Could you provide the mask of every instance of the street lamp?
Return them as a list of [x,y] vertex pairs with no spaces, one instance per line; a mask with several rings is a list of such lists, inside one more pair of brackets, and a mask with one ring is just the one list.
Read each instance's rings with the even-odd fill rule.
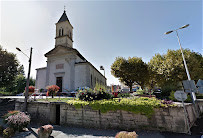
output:
[[100,70],[104,70],[104,78],[105,76],[105,70],[103,66],[100,66]]
[[[187,74],[188,80],[192,80],[191,79],[187,65],[185,59],[182,48],[179,37],[178,32],[178,30],[183,29],[189,26],[189,24],[185,25],[177,29],[169,31],[163,34],[169,34],[175,31],[177,35],[178,40],[180,47],[180,51],[181,49],[182,56],[184,63],[185,69]],[[193,102],[194,103],[195,103],[196,97],[194,92],[192,92],[191,95]]]
[[32,49],[33,49],[31,46],[30,53],[30,57],[29,57],[23,52],[22,52],[20,48],[16,47],[16,49],[22,53],[27,57],[28,57],[29,61],[28,75],[27,77],[26,86],[25,97],[24,101],[24,105],[23,109],[24,107],[23,111],[27,111],[27,101],[28,97],[29,83],[30,73],[31,65],[32,53]]

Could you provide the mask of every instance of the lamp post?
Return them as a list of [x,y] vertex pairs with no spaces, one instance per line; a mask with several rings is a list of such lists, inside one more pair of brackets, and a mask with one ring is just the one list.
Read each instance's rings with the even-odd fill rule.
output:
[[33,49],[31,46],[30,53],[30,57],[28,57],[25,53],[21,51],[21,49],[16,47],[16,49],[22,53],[27,57],[29,58],[29,63],[28,74],[26,84],[25,98],[24,101],[24,105],[23,109],[24,107],[23,111],[27,111],[27,101],[28,97],[29,83],[30,75],[31,63],[32,59],[31,61],[32,57],[32,49]]
[[105,76],[105,70],[103,66],[100,66],[100,70],[104,70],[104,78]]
[[[180,40],[178,33],[178,30],[185,28],[189,26],[189,24],[185,25],[177,29],[166,32],[165,34],[169,34],[173,32],[177,32],[176,33],[180,47],[181,53],[182,53],[182,57],[183,59],[186,72],[188,79],[188,80],[192,80],[191,79],[187,65],[185,59],[182,48]],[[195,103],[196,97],[194,92],[192,92],[191,95],[193,102],[194,103]]]

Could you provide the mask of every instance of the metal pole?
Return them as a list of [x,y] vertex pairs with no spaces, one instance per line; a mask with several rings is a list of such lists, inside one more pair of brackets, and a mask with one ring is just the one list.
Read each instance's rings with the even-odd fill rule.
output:
[[182,92],[181,94],[182,102],[185,114],[185,118],[186,124],[188,128],[188,131],[187,132],[191,135],[190,127],[189,127],[188,114],[187,114],[185,106],[183,101]]
[[[179,37],[177,30],[175,30],[177,35],[178,40],[180,47],[180,51],[181,49],[182,56],[184,63],[184,64],[186,71],[188,79],[188,80],[192,80],[191,79],[187,65],[185,59],[182,48]],[[196,99],[195,93],[193,92],[191,92],[191,96],[193,101],[193,103],[195,103]]]
[[24,101],[24,111],[27,111],[27,101],[28,97],[29,85],[30,73],[31,65],[32,53],[32,49],[33,49],[31,46],[30,53],[29,63],[28,74],[26,84],[25,98]]

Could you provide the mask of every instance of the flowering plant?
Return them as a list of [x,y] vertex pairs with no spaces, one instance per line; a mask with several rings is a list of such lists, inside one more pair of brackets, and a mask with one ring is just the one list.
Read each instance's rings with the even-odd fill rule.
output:
[[165,99],[160,102],[163,104],[168,104],[166,105],[170,104],[173,104],[173,101],[171,100],[167,100]]
[[8,123],[9,127],[14,128],[14,130],[16,130],[21,131],[24,127],[28,127],[27,126],[30,122],[30,116],[25,114],[24,112],[19,112],[19,113],[12,115],[11,115],[6,119],[7,121],[7,125]]
[[[33,86],[29,86],[28,91],[30,96],[32,93],[34,93],[35,87]],[[26,92],[26,88],[25,86],[25,90]]]
[[53,95],[57,93],[58,92],[60,88],[56,85],[50,85],[52,86],[47,86],[47,91],[48,89],[47,94],[52,96],[53,99]]
[[[29,86],[29,92],[34,92],[35,88],[34,86]],[[25,89],[26,91],[26,86]]]
[[4,121],[3,119],[4,123],[7,123],[7,120],[6,119],[10,116],[16,114],[17,114],[21,111],[13,110],[15,111],[8,111],[8,113],[3,116]]

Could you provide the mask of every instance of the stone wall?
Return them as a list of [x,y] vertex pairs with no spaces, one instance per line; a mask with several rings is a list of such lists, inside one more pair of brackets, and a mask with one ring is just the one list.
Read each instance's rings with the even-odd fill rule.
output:
[[[56,114],[56,104],[60,104],[60,121],[60,125],[79,126],[84,127],[89,127],[105,129],[110,129],[133,130],[140,129],[153,130],[166,131],[182,133],[187,133],[187,131],[183,107],[182,108],[180,104],[178,107],[165,108],[161,108],[155,109],[154,115],[150,118],[149,118],[142,114],[135,114],[130,112],[117,110],[118,111],[110,111],[106,113],[101,113],[100,110],[92,110],[90,106],[85,106],[77,110],[74,106],[63,103],[47,103],[33,102],[28,104],[28,112],[31,114],[32,120],[37,120],[41,122],[55,124],[56,120],[56,116],[59,114]],[[186,108],[189,115],[189,119],[190,127],[192,126],[196,119],[196,115],[192,104],[186,104]],[[16,103],[16,109],[19,110],[21,109],[22,103]]]

